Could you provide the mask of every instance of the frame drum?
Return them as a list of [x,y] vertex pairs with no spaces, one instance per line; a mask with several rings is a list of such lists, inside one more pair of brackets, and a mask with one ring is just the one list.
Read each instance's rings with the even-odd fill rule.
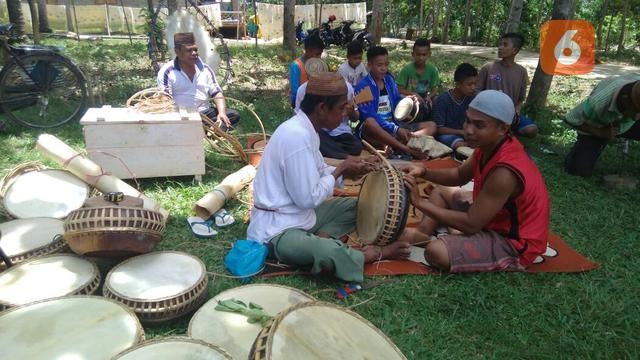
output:
[[14,178],[6,180],[3,196],[3,207],[9,215],[15,218],[48,217],[64,218],[72,211],[81,207],[89,195],[89,188],[86,183],[68,171],[52,169],[43,169],[45,170],[32,171],[20,174]]
[[215,310],[218,301],[235,298],[247,304],[252,302],[262,306],[267,314],[274,316],[289,307],[300,303],[314,301],[314,298],[299,290],[285,286],[266,284],[253,284],[230,289],[218,294],[201,307],[193,316],[188,327],[188,336],[196,339],[200,339],[210,343],[220,345],[230,353],[234,359],[247,359],[252,344],[262,328],[260,324],[252,324],[247,322],[247,318],[243,315]]
[[366,245],[378,245],[383,246],[395,241],[402,232],[406,224],[409,206],[409,194],[404,184],[402,174],[388,162],[383,161],[383,170],[370,173],[365,177],[358,196],[356,229],[361,242]]
[[164,338],[160,340],[147,341],[121,353],[112,360],[156,360],[160,359],[183,360],[234,360],[223,348],[198,340],[182,337],[176,337],[174,338]]
[[175,251],[161,251],[134,257],[127,260],[114,267],[107,275],[103,288],[103,296],[121,302],[133,310],[143,322],[155,323],[172,320],[188,313],[197,307],[206,299],[208,279],[205,266],[200,259],[192,255]]
[[82,255],[102,257],[117,257],[137,255],[150,252],[161,239],[165,228],[165,220],[162,214],[156,211],[134,207],[115,206],[107,207],[85,207],[72,211],[64,222],[64,237],[72,250],[78,254]]
[[90,261],[72,254],[55,254],[28,260],[10,268],[0,274],[0,310],[42,300],[69,295],[91,295],[97,290],[101,279],[99,271],[96,265]]
[[255,360],[322,359],[378,359],[382,360],[407,359],[392,341],[371,323],[359,315],[351,311],[333,304],[321,302],[309,302],[296,305],[282,312],[268,324],[262,330],[254,342],[249,359]]
[[41,301],[10,309],[0,313],[0,346],[2,358],[11,359],[49,360],[54,359],[79,359],[106,360],[144,340],[144,332],[136,316],[124,306],[112,300],[94,296],[69,296]]
[[[51,254],[64,250],[67,246],[61,235],[64,234],[63,221],[55,218],[31,218],[27,219],[20,219],[14,220],[0,224],[0,246],[10,260],[14,265],[27,259],[32,257]],[[0,269],[6,267],[4,263],[0,261]]]

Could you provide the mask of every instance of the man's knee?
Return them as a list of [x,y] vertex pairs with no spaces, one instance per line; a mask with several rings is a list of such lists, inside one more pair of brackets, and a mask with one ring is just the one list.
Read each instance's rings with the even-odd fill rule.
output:
[[426,245],[424,254],[425,258],[429,264],[443,271],[448,271],[450,267],[448,252],[446,246],[442,240],[434,240]]
[[519,135],[529,138],[535,138],[538,134],[538,127],[536,126],[529,126],[525,128],[524,128],[519,131]]

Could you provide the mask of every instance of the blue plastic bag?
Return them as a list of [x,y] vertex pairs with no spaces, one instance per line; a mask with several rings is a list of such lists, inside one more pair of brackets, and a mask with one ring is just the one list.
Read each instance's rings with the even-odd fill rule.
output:
[[[224,265],[234,276],[244,276],[258,273],[263,267],[268,253],[268,249],[264,244],[248,240],[237,240],[231,249],[224,258]],[[240,279],[242,283],[247,283],[251,281],[251,277],[244,277]]]

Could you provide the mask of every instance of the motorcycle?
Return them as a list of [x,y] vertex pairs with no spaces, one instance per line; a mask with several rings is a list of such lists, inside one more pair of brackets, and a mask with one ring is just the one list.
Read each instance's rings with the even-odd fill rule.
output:
[[323,41],[326,47],[333,45],[345,46],[350,42],[354,40],[361,43],[365,52],[368,50],[373,42],[373,38],[366,28],[358,30],[354,32],[351,28],[351,25],[356,21],[350,20],[342,21],[339,27],[332,29],[330,25],[336,17],[329,17],[328,21],[322,23],[320,28],[310,29],[307,36],[315,35],[320,37]]
[[306,36],[304,30],[303,31],[304,20],[300,20],[297,24],[295,30],[297,43],[298,45],[302,45],[304,42]]
[[369,50],[373,43],[373,36],[372,34],[368,32],[368,27],[364,28],[356,31],[353,35],[353,40],[356,41],[360,42],[365,52]]

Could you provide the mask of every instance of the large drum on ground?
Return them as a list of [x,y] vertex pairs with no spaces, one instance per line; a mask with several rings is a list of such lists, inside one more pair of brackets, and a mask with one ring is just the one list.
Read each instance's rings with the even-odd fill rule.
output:
[[97,290],[101,279],[99,271],[96,265],[90,261],[72,254],[55,254],[28,260],[10,268],[0,274],[0,309],[3,310],[10,307],[22,305],[42,300],[69,295],[91,295]]
[[16,218],[48,217],[59,218],[64,218],[72,211],[81,207],[89,195],[90,190],[87,184],[68,171],[51,169],[43,169],[13,174],[4,180],[0,192],[2,200],[2,206],[9,217]]
[[[32,257],[50,254],[62,251],[66,248],[66,244],[61,236],[64,232],[63,221],[55,218],[31,218],[27,219],[20,219],[14,220],[0,224],[0,247],[11,261],[14,265]],[[4,263],[0,261],[0,269],[6,267]]]
[[151,251],[157,243],[161,241],[165,226],[165,220],[161,213],[156,211],[135,207],[115,206],[103,207],[87,207],[76,210],[69,214],[64,223],[64,237],[73,251],[81,255],[104,257],[122,257],[143,254]]
[[3,359],[28,359],[32,360],[71,359],[89,359],[96,360],[109,359],[126,349],[137,344],[144,339],[144,332],[136,316],[124,306],[114,301],[94,296],[69,296],[34,303],[10,309],[0,313],[0,354]]
[[103,296],[119,301],[133,310],[143,322],[161,322],[171,320],[184,315],[198,307],[206,299],[208,279],[205,266],[201,260],[192,255],[174,251],[162,251],[130,258],[113,268],[107,275],[103,289]]
[[167,338],[145,342],[121,353],[112,360],[156,360],[160,359],[183,360],[230,360],[234,359],[222,348],[199,340],[182,337]]
[[360,241],[367,245],[373,244],[382,246],[394,242],[402,232],[406,224],[409,205],[409,194],[404,184],[402,174],[387,161],[383,160],[382,170],[370,173],[365,177],[358,196],[356,229]]
[[370,360],[377,359],[383,360],[406,359],[394,343],[383,333],[368,321],[352,311],[329,303],[319,302],[310,302],[294,306],[284,311],[263,328],[253,345],[249,359],[258,360],[274,360],[303,359],[307,360],[336,359],[366,359]]
[[260,324],[252,324],[247,322],[247,318],[243,315],[215,310],[219,300],[236,299],[248,304],[252,302],[263,307],[264,311],[268,314],[274,316],[289,307],[300,303],[314,301],[314,298],[297,289],[279,285],[253,284],[227,290],[217,295],[201,307],[194,315],[189,323],[188,336],[196,339],[200,339],[210,343],[219,345],[228,351],[234,359],[247,359],[252,344],[262,328]]

